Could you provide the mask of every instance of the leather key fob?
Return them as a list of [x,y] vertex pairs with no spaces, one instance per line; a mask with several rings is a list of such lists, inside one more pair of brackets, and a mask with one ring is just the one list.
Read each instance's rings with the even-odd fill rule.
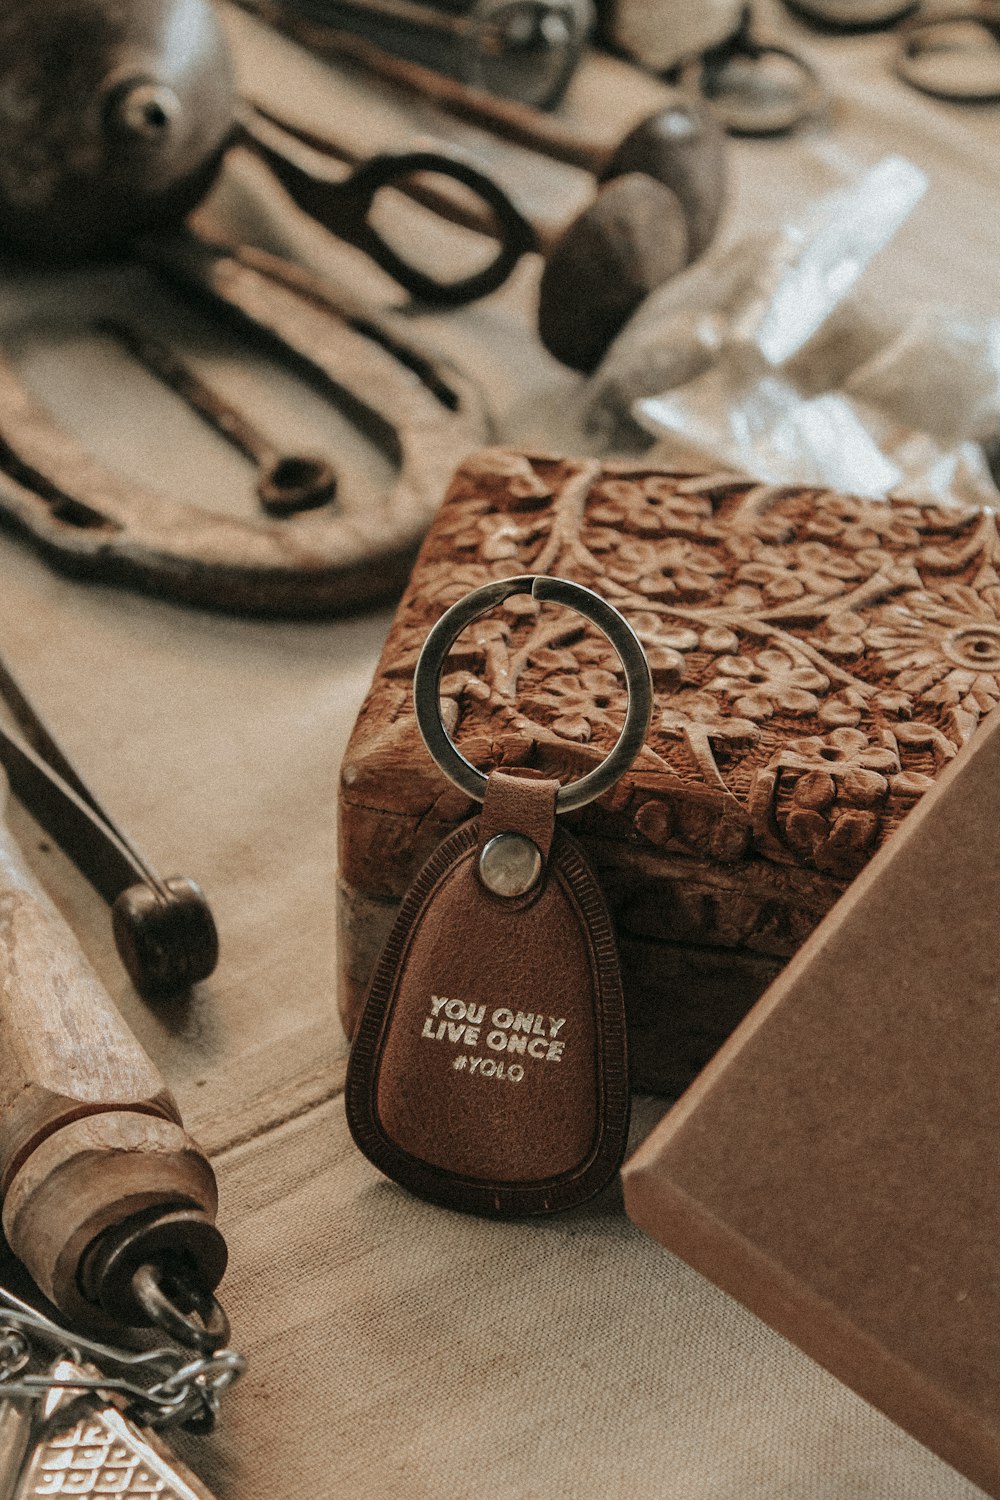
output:
[[595,1194],[618,1169],[625,1152],[629,1112],[625,1019],[615,940],[602,893],[579,847],[554,821],[558,783],[492,773],[481,814],[451,835],[433,855],[406,896],[374,975],[350,1059],[346,1090],[348,1124],[359,1147],[383,1173],[430,1201],[491,1216],[508,1217],[568,1208]]

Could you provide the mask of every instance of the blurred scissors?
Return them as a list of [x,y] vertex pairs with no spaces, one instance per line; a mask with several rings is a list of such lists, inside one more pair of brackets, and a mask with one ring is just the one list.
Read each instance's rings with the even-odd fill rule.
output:
[[[437,306],[459,306],[487,295],[504,283],[523,254],[538,247],[535,230],[494,180],[460,156],[431,149],[382,152],[362,162],[347,162],[326,143],[244,101],[238,106],[233,142],[247,146],[263,159],[299,207],[334,234],[361,250],[413,297]],[[479,201],[472,213],[482,231],[499,242],[496,255],[484,269],[446,282],[406,260],[373,226],[369,216],[378,191],[393,186],[451,221],[468,224],[471,218],[466,194],[471,191]],[[442,178],[464,190],[461,205]]]

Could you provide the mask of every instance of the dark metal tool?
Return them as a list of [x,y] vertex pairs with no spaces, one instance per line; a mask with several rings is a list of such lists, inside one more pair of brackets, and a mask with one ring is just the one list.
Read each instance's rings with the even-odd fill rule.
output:
[[171,284],[307,381],[377,448],[394,473],[382,487],[342,485],[338,504],[280,521],[264,516],[238,517],[155,490],[106,467],[54,419],[27,390],[8,361],[0,355],[0,516],[26,534],[52,564],[73,575],[127,585],[206,608],[275,616],[334,614],[390,599],[402,589],[424,533],[459,462],[493,436],[480,393],[472,384],[401,337],[396,324],[369,307],[335,299],[319,277],[251,248],[214,246],[187,233],[169,241],[154,236],[137,246],[137,253]]
[[202,889],[189,877],[161,877],[98,803],[53,737],[6,666],[0,658],[0,692],[21,732],[16,733],[0,725],[0,764],[6,770],[12,790],[111,907],[113,932],[118,952],[138,992],[148,999],[161,999],[185,991],[214,972],[220,947],[214,919]]
[[[679,92],[672,103],[630,131],[614,151],[592,145],[589,161],[598,178],[596,198],[571,221],[555,230],[537,223],[531,226],[534,243],[545,259],[539,299],[538,326],[543,343],[560,360],[578,370],[592,371],[624,323],[649,293],[673,277],[707,246],[715,230],[725,193],[725,135],[707,107]],[[308,182],[318,183],[328,157],[349,154],[340,142],[285,120],[277,120],[263,105],[256,106],[251,126],[258,152],[267,156],[270,137],[274,146],[273,170],[286,183],[297,143],[301,143],[296,171]],[[482,233],[492,233],[478,208],[453,199],[439,200],[430,205],[442,214]],[[544,114],[484,96],[491,116],[496,106],[505,120],[511,111],[541,119],[544,143],[552,123]],[[461,93],[465,105],[481,96],[443,79]],[[304,203],[304,183],[298,183],[297,199]],[[301,146],[322,155],[302,156]],[[309,203],[310,211],[318,217],[317,202]]]
[[192,410],[258,467],[256,494],[267,513],[280,517],[322,505],[334,497],[338,479],[330,463],[315,455],[286,453],[247,416],[208,384],[162,342],[124,322],[110,318],[99,321],[98,328],[116,338],[140,364],[183,399]]
[[[324,56],[352,62],[428,100],[460,119],[541,154],[593,173],[598,190],[593,201],[569,223],[555,229],[534,223],[535,246],[547,260],[540,289],[538,327],[544,345],[561,361],[578,370],[592,371],[619,330],[648,294],[673,277],[708,246],[716,230],[725,195],[726,145],[724,132],[712,109],[688,92],[677,91],[663,107],[638,123],[614,147],[595,141],[525,105],[475,89],[393,55],[362,38],[330,26],[307,21],[286,6],[268,4],[265,13],[283,29]],[[253,129],[258,150],[266,153],[268,143],[261,138],[262,120],[276,133],[276,153],[287,162],[294,154],[289,135],[327,154],[344,154],[336,141],[275,116],[265,105],[256,102]],[[488,234],[480,213],[471,215],[458,204],[448,215]],[[258,0],[243,0],[252,9],[261,9]],[[284,181],[279,160],[270,164]]]
[[[247,102],[239,110],[233,138],[264,160],[301,210],[342,239],[363,252],[413,297],[436,306],[460,306],[485,296],[503,285],[524,253],[538,248],[537,232],[498,184],[467,160],[431,149],[382,153],[345,170],[345,152],[318,135],[310,137],[310,155],[300,149],[303,133]],[[384,188],[394,188],[497,241],[496,257],[482,269],[446,282],[407,261],[373,226],[369,219],[377,194]],[[464,211],[434,184],[443,178],[467,191],[459,201],[467,206]]]
[[[724,134],[710,110],[686,93],[677,92],[660,108],[631,128],[618,143],[610,145],[532,107],[492,95],[395,56],[363,38],[338,28],[305,19],[274,0],[239,0],[245,9],[264,15],[271,24],[325,58],[357,64],[366,71],[428,101],[459,120],[488,131],[509,142],[593,174],[600,185],[631,172],[649,175],[675,193],[682,202],[689,228],[691,259],[705,249],[714,233],[723,205],[726,174],[726,146]],[[308,136],[283,117],[282,126],[317,144],[328,136]],[[271,113],[255,98],[257,113]]]

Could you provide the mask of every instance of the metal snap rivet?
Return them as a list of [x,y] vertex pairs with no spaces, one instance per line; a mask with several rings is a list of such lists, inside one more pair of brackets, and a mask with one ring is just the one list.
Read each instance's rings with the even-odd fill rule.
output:
[[483,848],[479,861],[479,874],[484,885],[495,895],[510,898],[527,894],[537,882],[542,870],[542,855],[534,842],[525,836],[515,833],[501,833],[490,839]]

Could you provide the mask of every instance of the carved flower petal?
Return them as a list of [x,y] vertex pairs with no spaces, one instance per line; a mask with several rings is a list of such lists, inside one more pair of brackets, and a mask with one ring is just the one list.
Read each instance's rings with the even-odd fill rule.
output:
[[700,644],[703,649],[712,653],[737,651],[739,646],[739,638],[734,632],[721,626],[712,626],[702,633]]
[[852,728],[845,727],[834,730],[828,737],[828,743],[834,747],[842,758],[850,758],[869,747],[869,741],[867,735],[862,731]]
[[782,651],[770,648],[759,653],[758,660],[759,666],[765,669],[770,674],[777,676],[784,676],[794,669],[794,662]]
[[558,717],[553,723],[552,728],[562,738],[582,743],[586,743],[590,741],[592,731],[589,721],[581,715],[567,716]]
[[729,591],[725,596],[725,603],[731,608],[744,612],[753,612],[760,609],[762,602],[762,596],[759,590],[747,584],[741,584]]
[[797,808],[790,812],[786,821],[786,832],[789,842],[803,854],[812,855],[825,843],[829,835],[829,826],[825,817],[819,811],[807,808]]
[[830,840],[831,849],[841,853],[860,852],[868,848],[876,840],[879,824],[879,817],[875,812],[848,810],[837,819],[831,831]]
[[714,682],[709,684],[710,688],[724,685],[721,680],[721,676],[749,678],[759,675],[755,663],[747,657],[741,656],[722,656],[715,664],[718,672],[722,675]]
[[689,629],[678,628],[662,632],[657,639],[677,651],[681,652],[695,649],[698,644],[698,638],[695,632]]
[[841,784],[845,798],[860,807],[871,807],[883,800],[888,791],[888,780],[874,770],[860,767],[852,767],[844,776]]
[[864,642],[860,636],[852,635],[836,635],[823,642],[816,642],[822,649],[832,655],[847,658],[852,658],[861,654],[864,650]]
[[862,634],[866,630],[867,622],[863,616],[854,611],[844,610],[829,614],[828,623],[831,633],[835,635],[846,634],[851,635]]
[[734,707],[737,713],[751,720],[760,720],[772,716],[774,709],[770,696],[763,691],[749,693],[735,699]]
[[777,705],[790,713],[802,714],[816,711],[818,707],[818,699],[813,694],[794,687],[787,687],[774,692],[774,698]]
[[860,723],[861,715],[861,710],[838,699],[831,699],[820,708],[819,713],[820,722],[829,727],[852,727]]
[[881,773],[892,773],[896,771],[899,763],[897,757],[890,749],[873,747],[861,753],[856,758],[856,766]]
[[824,811],[833,804],[836,794],[836,788],[833,778],[827,773],[817,770],[804,773],[796,781],[793,793],[793,800],[798,806],[818,811]]
[[792,741],[787,749],[802,759],[811,760],[821,760],[829,757],[824,757],[824,753],[828,748],[825,740],[817,736],[810,736],[805,738]]
[[806,586],[800,578],[791,573],[778,575],[767,582],[764,592],[767,599],[773,601],[788,601],[801,597],[806,591]]
[[598,696],[614,696],[618,691],[618,682],[613,673],[599,668],[594,668],[583,671],[580,675],[580,682],[587,691]]
[[801,666],[793,669],[787,676],[787,681],[796,687],[811,690],[825,690],[829,685],[828,678],[811,666]]
[[894,795],[911,796],[919,796],[933,787],[935,783],[933,778],[923,773],[916,771],[905,771],[891,777],[891,785]]

